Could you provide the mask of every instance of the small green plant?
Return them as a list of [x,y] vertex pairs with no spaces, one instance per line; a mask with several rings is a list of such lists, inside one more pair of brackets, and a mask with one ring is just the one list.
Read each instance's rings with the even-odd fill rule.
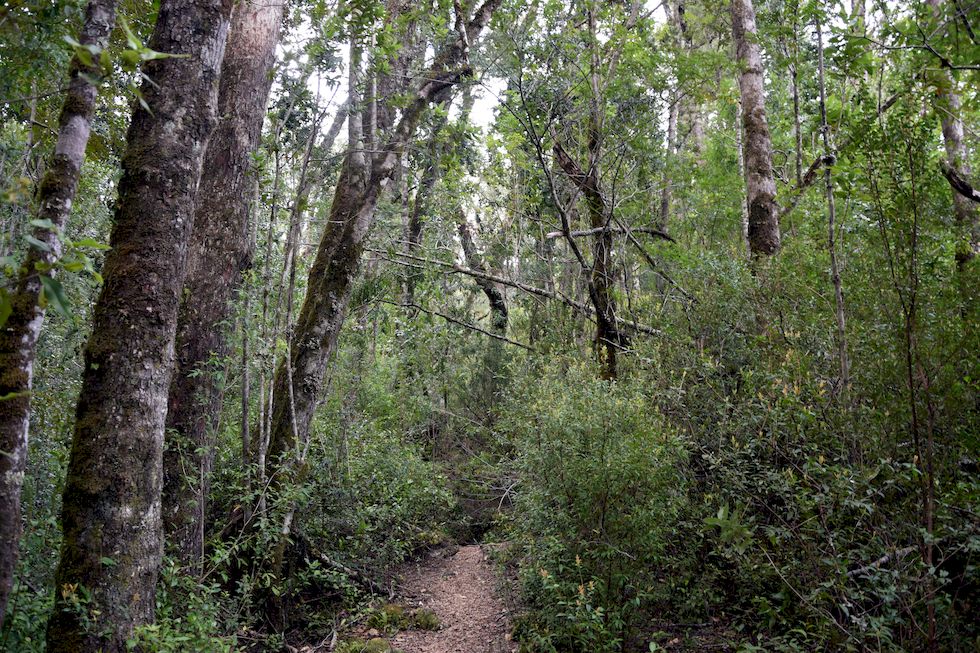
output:
[[396,604],[386,604],[369,616],[366,623],[368,627],[384,633],[396,632],[407,628],[410,622],[409,616],[403,606]]
[[421,608],[414,611],[411,616],[412,620],[412,624],[416,629],[430,631],[434,631],[439,629],[441,625],[439,618],[433,611],[427,609]]
[[391,644],[384,638],[376,637],[366,641],[358,640],[346,640],[340,643],[336,649],[336,653],[403,653],[402,651],[392,648]]

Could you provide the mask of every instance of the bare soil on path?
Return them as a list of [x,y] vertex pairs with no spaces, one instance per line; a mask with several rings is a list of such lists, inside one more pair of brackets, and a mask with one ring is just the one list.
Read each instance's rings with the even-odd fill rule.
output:
[[514,653],[518,649],[510,639],[509,613],[496,593],[497,579],[485,553],[479,545],[462,546],[454,552],[443,551],[429,557],[405,573],[402,595],[406,605],[431,610],[439,617],[441,627],[435,631],[402,631],[391,640],[392,646],[408,653]]

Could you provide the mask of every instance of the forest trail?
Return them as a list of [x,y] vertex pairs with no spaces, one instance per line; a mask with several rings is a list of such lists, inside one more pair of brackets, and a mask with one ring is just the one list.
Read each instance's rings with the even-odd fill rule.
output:
[[495,592],[497,580],[482,548],[478,545],[461,546],[454,554],[431,557],[406,573],[402,596],[407,604],[432,610],[439,617],[441,628],[435,631],[402,631],[392,641],[393,648],[409,653],[511,653],[518,649],[509,639],[510,626],[508,612]]

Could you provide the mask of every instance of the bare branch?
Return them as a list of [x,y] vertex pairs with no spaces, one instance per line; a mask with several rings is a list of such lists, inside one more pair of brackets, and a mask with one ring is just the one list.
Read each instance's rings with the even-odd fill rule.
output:
[[[581,237],[593,235],[601,232],[607,230],[612,233],[641,233],[653,236],[676,244],[676,240],[664,231],[652,228],[640,227],[625,228],[621,227],[599,227],[590,229],[570,231],[569,234],[572,237]],[[549,240],[559,238],[565,235],[562,231],[554,231],[545,234],[545,238]]]

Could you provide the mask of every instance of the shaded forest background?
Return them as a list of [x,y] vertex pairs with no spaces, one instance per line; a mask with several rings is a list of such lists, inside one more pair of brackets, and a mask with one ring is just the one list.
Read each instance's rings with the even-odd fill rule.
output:
[[372,614],[373,597],[387,595],[399,564],[442,542],[491,541],[518,618],[513,635],[523,651],[974,651],[980,644],[980,449],[978,305],[980,6],[974,1],[669,0],[665,2],[298,0],[285,5],[167,0],[15,1],[0,5],[0,444],[1,649],[13,651],[274,651],[323,640]]

